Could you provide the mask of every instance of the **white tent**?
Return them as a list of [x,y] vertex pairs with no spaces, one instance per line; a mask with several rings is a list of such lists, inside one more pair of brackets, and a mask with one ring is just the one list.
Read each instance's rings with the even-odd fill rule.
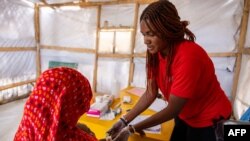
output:
[[[122,89],[129,86],[144,87],[146,83],[145,66],[145,54],[146,48],[143,43],[143,39],[139,29],[138,19],[143,10],[152,0],[0,0],[0,100],[1,108],[0,117],[7,117],[0,120],[0,140],[12,140],[16,128],[19,121],[2,124],[8,118],[20,118],[23,111],[16,112],[16,109],[22,109],[23,103],[19,101],[14,102],[21,103],[19,107],[11,108],[12,103],[5,104],[5,103],[26,97],[32,89],[36,79],[42,72],[50,67],[61,65],[65,65],[74,67],[84,74],[88,78],[95,93],[106,94],[114,94],[113,89]],[[191,22],[188,27],[197,37],[196,42],[202,46],[206,50],[213,61],[215,66],[218,79],[223,89],[231,101],[234,108],[234,118],[238,120],[241,116],[250,105],[250,67],[250,32],[248,19],[249,15],[250,0],[177,0],[173,2],[176,6],[182,20],[187,20]],[[7,133],[1,132],[6,128],[10,128],[11,126],[16,127],[9,130],[13,130]],[[14,112],[8,112],[8,108]]]

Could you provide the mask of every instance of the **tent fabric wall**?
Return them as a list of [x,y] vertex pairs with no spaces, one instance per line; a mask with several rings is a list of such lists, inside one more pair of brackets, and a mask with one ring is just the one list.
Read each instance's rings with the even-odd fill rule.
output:
[[34,7],[22,2],[14,0],[1,0],[0,3],[0,31],[0,47],[33,47],[35,48],[36,43],[34,35],[35,31],[34,26]]
[[[211,0],[206,2],[198,0],[193,0],[189,1],[183,0],[173,1],[176,5],[176,7],[182,20],[186,20],[190,22],[188,27],[196,36],[196,40],[206,51],[210,53],[217,52],[231,52],[235,50],[236,44],[238,40],[238,32],[241,18],[242,14],[243,2],[242,0],[226,1],[221,1]],[[143,39],[140,33],[139,24],[137,30],[136,45],[135,50],[139,53],[146,51],[146,48],[142,48],[143,44]],[[140,13],[144,9],[146,5],[143,5],[140,9]]]
[[190,30],[193,31],[197,38],[197,42],[204,47],[206,51],[210,53],[213,52],[229,52],[234,50],[236,46],[238,40],[237,35],[240,24],[241,16],[242,18],[243,0],[236,0],[226,1],[222,0],[218,1],[211,0],[206,2],[198,0],[187,1],[183,0],[174,1],[174,2],[179,10],[180,15],[182,20],[190,20]]
[[55,10],[49,7],[44,7],[40,8],[40,35],[41,45],[54,46],[74,48],[82,48],[95,49],[96,32],[97,18],[97,7],[92,7],[82,8],[78,6],[63,6]]
[[[106,5],[102,6],[101,11],[101,27],[105,27],[104,26],[105,21],[108,21],[108,26],[111,27],[116,27],[123,26],[132,27],[133,25],[133,19],[135,11],[135,4],[122,4],[118,5]],[[125,18],[128,17],[130,18]]]
[[236,119],[240,119],[243,114],[250,106],[250,86],[249,88],[250,82],[250,72],[249,74],[250,66],[250,55],[243,55],[241,68],[239,81],[238,85],[237,94],[234,103],[234,115]]
[[[0,61],[1,59],[0,68],[0,87],[3,86],[0,91],[0,103],[16,96],[21,96],[29,92],[31,87],[28,84],[33,81],[36,77],[36,53],[35,51],[36,43],[34,35],[35,31],[34,26],[34,9],[33,5],[14,0],[1,0],[0,3],[0,49]],[[20,85],[14,85],[18,83]]]
[[115,89],[122,89],[126,88],[128,83],[129,67],[129,59],[120,59],[100,58],[100,60],[98,63],[97,88],[97,92],[107,94],[118,95],[111,90]]
[[42,72],[49,68],[49,62],[52,61],[62,62],[69,63],[76,63],[78,67],[76,69],[83,73],[85,77],[89,80],[90,84],[93,84],[93,80],[94,62],[95,57],[94,54],[81,53],[73,52],[62,51],[54,50],[42,49],[41,52],[41,65]]

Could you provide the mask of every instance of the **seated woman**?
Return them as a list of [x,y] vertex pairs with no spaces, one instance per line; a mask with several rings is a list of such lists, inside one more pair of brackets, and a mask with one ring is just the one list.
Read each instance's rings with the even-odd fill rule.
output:
[[76,126],[77,122],[81,115],[85,113],[89,109],[90,105],[90,101],[92,97],[92,93],[90,85],[88,81],[82,74],[75,70],[70,68],[61,67],[47,70],[39,77],[32,93],[28,99],[26,103],[24,109],[24,113],[21,122],[17,131],[15,135],[14,141],[64,141],[68,140],[75,141],[97,141],[96,137],[92,133],[88,133],[82,130]]

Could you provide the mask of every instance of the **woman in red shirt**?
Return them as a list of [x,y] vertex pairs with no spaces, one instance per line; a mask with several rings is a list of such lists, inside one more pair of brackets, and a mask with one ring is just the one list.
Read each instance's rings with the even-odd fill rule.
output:
[[[125,141],[131,133],[137,132],[142,133],[143,129],[157,125],[175,118],[175,126],[171,137],[171,141],[216,141],[216,137],[214,129],[216,121],[229,118],[231,114],[232,110],[231,104],[220,86],[215,74],[215,69],[211,60],[207,54],[199,45],[194,42],[195,38],[194,34],[187,28],[188,22],[186,21],[181,21],[175,6],[170,2],[166,0],[160,0],[149,5],[143,12],[140,18],[140,30],[144,37],[144,42],[147,47],[146,67],[147,69],[147,89],[133,109],[121,118],[108,132],[115,141]],[[162,92],[165,98],[168,102],[168,106],[150,117],[134,125],[126,126],[137,116],[150,106],[155,99],[158,93],[158,89]]]

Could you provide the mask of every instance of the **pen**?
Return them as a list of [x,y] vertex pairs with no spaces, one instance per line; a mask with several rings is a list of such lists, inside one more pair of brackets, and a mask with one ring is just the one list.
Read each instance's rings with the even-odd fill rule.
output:
[[121,105],[120,101],[119,103],[115,105],[113,109],[119,108]]

